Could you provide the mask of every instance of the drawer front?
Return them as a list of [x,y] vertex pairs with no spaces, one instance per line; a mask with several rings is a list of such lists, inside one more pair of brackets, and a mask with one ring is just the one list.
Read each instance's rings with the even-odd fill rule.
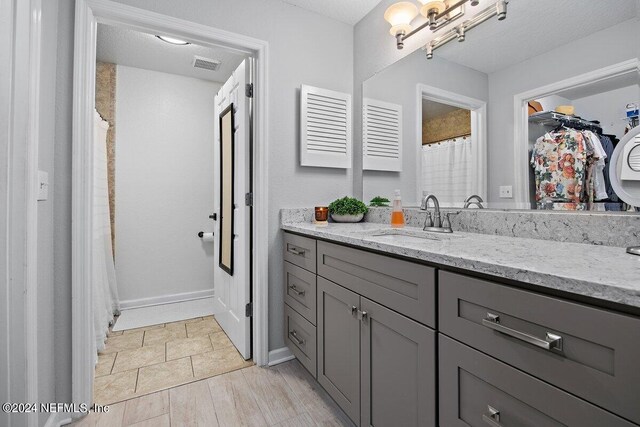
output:
[[640,356],[640,319],[482,280],[452,273],[440,271],[439,290],[439,327],[441,332],[511,365],[606,409],[640,424],[640,371],[637,367]]
[[510,426],[529,427],[605,427],[631,427],[633,424],[589,403],[522,372],[510,366],[447,337],[439,333],[439,425],[451,427],[465,426],[480,427],[506,427]]
[[313,273],[316,273],[316,240],[309,238],[285,232],[284,235],[284,260],[292,263]]
[[285,302],[314,325],[316,324],[316,275],[304,269],[285,261],[284,263],[285,293]]
[[435,269],[427,266],[339,245],[318,241],[318,274],[351,290],[428,326],[435,327]]
[[293,309],[285,304],[285,330],[286,332],[285,341],[292,352],[305,368],[316,378],[316,328]]

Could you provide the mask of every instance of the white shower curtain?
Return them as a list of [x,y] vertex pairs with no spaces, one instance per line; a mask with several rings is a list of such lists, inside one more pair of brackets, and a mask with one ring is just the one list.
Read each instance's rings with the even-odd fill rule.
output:
[[93,199],[93,244],[92,249],[93,271],[92,284],[94,311],[94,338],[95,347],[94,352],[97,362],[97,351],[103,350],[109,325],[114,321],[114,315],[119,311],[119,305],[113,256],[112,249],[108,186],[108,166],[107,161],[106,138],[109,125],[96,111],[94,117],[94,169],[93,188],[94,192]]
[[422,190],[428,193],[433,194],[439,199],[441,206],[463,206],[464,200],[474,192],[474,184],[472,180],[474,165],[472,161],[472,146],[470,137],[461,137],[441,142],[422,146]]

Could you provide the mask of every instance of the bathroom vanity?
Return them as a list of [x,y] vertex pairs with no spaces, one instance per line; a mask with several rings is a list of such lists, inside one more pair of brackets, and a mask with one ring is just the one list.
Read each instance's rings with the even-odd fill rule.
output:
[[[630,426],[640,424],[640,304],[639,259],[624,254],[624,248],[599,246],[467,233],[436,234],[409,227],[397,233],[384,224],[367,223],[318,227],[308,222],[284,222],[285,339],[290,350],[357,425],[440,426]],[[571,252],[574,263],[561,263],[557,254]]]

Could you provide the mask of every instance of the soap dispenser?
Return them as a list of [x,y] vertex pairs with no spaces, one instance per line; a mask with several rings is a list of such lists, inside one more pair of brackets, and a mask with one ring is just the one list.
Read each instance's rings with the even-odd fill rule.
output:
[[394,228],[400,228],[404,227],[405,223],[404,215],[402,210],[402,206],[400,190],[395,190],[395,195],[394,197],[391,218],[391,226]]

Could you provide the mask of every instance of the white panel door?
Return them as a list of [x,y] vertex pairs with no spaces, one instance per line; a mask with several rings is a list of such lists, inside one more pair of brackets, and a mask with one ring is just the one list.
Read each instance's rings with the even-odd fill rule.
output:
[[[220,129],[219,116],[232,102],[234,106],[234,166],[233,275],[230,275],[219,266],[219,256],[216,256],[216,262],[214,280],[214,290],[217,301],[225,310],[221,313],[216,315],[216,319],[245,360],[251,358],[251,317],[247,317],[245,311],[247,304],[251,302],[250,251],[250,207],[245,205],[245,194],[250,192],[250,153],[251,135],[249,98],[246,97],[245,89],[250,77],[250,60],[246,59],[233,73],[215,96],[216,113],[216,128],[214,164],[216,181],[214,187],[214,200],[217,217],[220,218],[220,150]],[[214,233],[215,243],[215,250],[219,252],[220,220]]]

